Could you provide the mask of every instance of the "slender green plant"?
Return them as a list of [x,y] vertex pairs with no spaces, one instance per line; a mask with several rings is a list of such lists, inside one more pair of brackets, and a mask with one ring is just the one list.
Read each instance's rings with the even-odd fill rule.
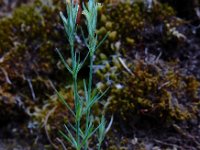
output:
[[[74,0],[70,0],[70,3],[67,3],[67,19],[61,11],[60,15],[63,22],[65,31],[70,45],[70,50],[72,62],[72,66],[68,65],[60,51],[57,48],[57,51],[64,65],[71,75],[73,80],[74,108],[71,108],[65,100],[62,95],[60,95],[58,91],[56,91],[58,95],[61,100],[66,106],[74,117],[74,124],[69,123],[64,126],[66,130],[67,134],[60,130],[61,135],[74,147],[78,150],[84,149],[88,150],[89,140],[95,133],[97,135],[98,143],[98,149],[101,150],[101,145],[105,136],[106,132],[106,128],[105,127],[106,123],[105,118],[103,114],[98,126],[94,125],[94,118],[91,112],[92,106],[105,95],[106,91],[102,93],[97,90],[92,90],[93,69],[94,55],[96,50],[103,42],[106,38],[108,34],[103,38],[103,40],[98,43],[98,38],[96,32],[97,19],[97,15],[99,4],[94,0],[89,0],[86,6],[83,2],[83,10],[82,14],[85,16],[85,20],[87,27],[87,32],[88,34],[86,38],[81,28],[83,38],[86,45],[88,49],[88,53],[82,62],[80,58],[80,53],[77,53],[74,48],[75,42],[75,37],[77,34],[77,26],[76,22],[79,8],[79,5]],[[87,83],[86,80],[83,80],[84,94],[84,98],[79,96],[78,89],[78,80],[77,76],[84,63],[89,56],[90,61],[90,65],[89,78]]]

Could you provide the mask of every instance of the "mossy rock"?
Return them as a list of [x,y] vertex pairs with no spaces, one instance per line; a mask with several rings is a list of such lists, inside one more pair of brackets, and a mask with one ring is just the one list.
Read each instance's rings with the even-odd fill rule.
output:
[[137,59],[128,63],[125,59],[117,59],[117,57],[112,60],[108,68],[105,61],[105,66],[102,70],[98,70],[96,73],[102,82],[99,88],[104,89],[108,86],[110,86],[110,92],[108,93],[107,104],[107,113],[111,115],[114,114],[116,120],[130,125],[139,124],[143,122],[154,125],[158,124],[165,125],[165,123],[171,123],[175,121],[185,121],[197,117],[196,114],[198,110],[199,100],[199,94],[198,92],[200,85],[194,76],[189,76],[182,74],[179,70],[174,71],[175,67],[174,64],[167,63],[162,61],[159,62],[159,64],[154,64],[146,62],[141,59]]
[[110,56],[118,53],[118,55],[126,57],[130,55],[133,59],[137,54],[144,55],[152,54],[155,55],[160,56],[161,59],[168,61],[178,60],[180,65],[183,66],[189,65],[187,69],[185,67],[185,72],[190,72],[191,75],[195,75],[199,79],[199,71],[198,67],[199,63],[199,32],[194,25],[194,27],[190,27],[189,22],[184,20],[177,17],[176,11],[172,7],[167,4],[159,3],[155,3],[150,10],[146,8],[145,4],[140,1],[138,2],[130,3],[126,2],[122,3],[117,3],[114,5],[108,5],[105,3],[100,13],[99,18],[99,28],[97,32],[101,39],[109,30],[110,32],[107,39],[103,45],[97,51],[97,63],[100,59],[100,53],[104,53],[105,55]]
[[[40,106],[46,104],[45,100],[49,97],[49,95],[53,94],[53,90],[49,81],[52,80],[56,86],[63,85],[63,80],[66,76],[65,68],[60,65],[60,60],[57,53],[55,52],[55,48],[59,48],[63,50],[67,50],[66,38],[64,34],[63,29],[59,15],[59,10],[62,10],[61,3],[57,1],[52,1],[52,3],[44,3],[40,1],[35,1],[35,3],[27,5],[23,5],[14,11],[11,17],[5,17],[0,20],[0,69],[0,80],[2,91],[5,91],[0,93],[0,97],[4,97],[9,94],[12,100],[17,102],[10,102],[9,100],[4,103],[1,98],[0,103],[0,107],[2,111],[9,106],[16,107],[21,110],[16,99],[11,97],[18,97],[21,101],[23,107],[22,111],[26,114],[26,110],[29,106],[38,105]],[[5,115],[1,114],[2,118],[14,118],[7,114]],[[11,109],[10,111],[16,111]],[[17,110],[15,113],[18,114]]]
[[[165,4],[161,4],[159,3],[155,5],[154,6],[149,12],[147,8],[146,9],[145,3],[141,1],[137,1],[133,3],[128,2],[118,3],[115,5],[108,5],[105,3],[100,13],[101,14],[99,20],[100,20],[98,26],[99,26],[99,30],[97,32],[101,38],[102,37],[106,34],[106,32],[110,31],[108,38],[105,42],[100,51],[105,53],[108,54],[112,54],[117,51],[119,51],[123,54],[126,55],[127,52],[140,44],[141,45],[146,39],[150,35],[146,35],[155,27],[153,26],[163,25],[166,23],[165,22],[175,15],[175,11],[169,6]],[[164,36],[163,39],[164,41]]]

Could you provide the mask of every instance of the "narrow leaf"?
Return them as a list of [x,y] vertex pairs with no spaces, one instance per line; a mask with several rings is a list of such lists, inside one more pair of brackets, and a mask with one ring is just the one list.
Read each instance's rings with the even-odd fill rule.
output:
[[93,97],[93,98],[88,105],[87,105],[85,110],[84,113],[87,112],[88,109],[91,108],[94,104],[95,103],[105,95],[109,89],[108,87],[102,94],[99,93]]
[[67,108],[68,110],[69,108],[69,110],[72,114],[74,117],[75,115],[73,111],[69,105],[67,103],[63,96],[55,89],[54,89],[56,93],[61,101]]
[[69,137],[64,133],[61,131],[58,132],[67,140],[67,141],[73,145],[73,143]]
[[108,36],[110,32],[109,31],[99,43],[96,47],[97,50],[100,46],[101,46]]
[[66,62],[64,58],[58,49],[56,47],[56,50],[59,55],[59,57],[60,57],[62,62],[69,72],[72,74],[72,71],[68,64]]
[[68,133],[70,138],[71,138],[72,141],[74,146],[77,147],[77,143],[75,139],[66,125],[64,125],[64,126]]
[[87,39],[86,38],[83,31],[82,27],[80,28],[81,30],[81,34],[82,34],[85,45],[88,47]]
[[86,60],[89,55],[89,52],[88,52],[83,61],[79,64],[78,69],[78,71],[81,69],[84,64]]
[[[73,130],[75,133],[77,131],[75,127],[69,122],[68,123],[69,125]],[[80,132],[82,139],[84,136],[83,131],[79,128],[79,132]]]
[[86,102],[88,101],[88,93],[85,79],[83,80],[84,90]]

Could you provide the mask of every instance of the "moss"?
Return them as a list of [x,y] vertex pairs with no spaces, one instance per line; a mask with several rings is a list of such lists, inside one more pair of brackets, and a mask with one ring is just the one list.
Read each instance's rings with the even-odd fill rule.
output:
[[110,33],[108,37],[109,40],[114,41],[117,39],[117,31],[114,31],[110,32]]
[[[65,105],[61,102],[60,98],[56,95],[52,95],[48,100],[48,103],[47,103],[41,107],[37,106],[39,107],[33,106],[28,109],[33,111],[28,111],[33,120],[38,122],[39,125],[42,129],[43,131],[45,127],[47,130],[48,134],[52,140],[56,143],[56,137],[60,136],[58,134],[59,129],[60,130],[63,130],[63,125],[67,123],[69,121],[72,123],[71,121],[73,121],[71,117],[70,111],[67,109]],[[60,95],[62,95],[63,99],[68,103],[71,108],[73,108],[73,92],[70,86],[69,88],[61,89],[59,92]]]
[[[118,3],[115,5],[106,5],[105,3],[105,6],[101,12],[100,21],[99,25],[101,28],[97,31],[100,35],[100,37],[104,35],[105,35],[105,30],[111,32],[109,38],[101,49],[101,52],[107,53],[109,54],[113,51],[108,51],[108,49],[115,51],[117,50],[117,48],[113,48],[113,44],[114,46],[119,40],[121,44],[120,47],[122,47],[125,49],[130,49],[130,47],[133,47],[134,43],[139,41],[142,42],[147,38],[143,35],[145,34],[151,30],[155,25],[162,24],[167,20],[168,20],[173,16],[175,15],[175,11],[169,6],[165,4],[161,4],[159,3],[155,5],[154,6],[151,11],[149,11],[145,8],[145,4],[141,1],[139,1],[132,3],[126,2],[122,3]],[[122,52],[122,49],[120,49],[120,52]],[[129,40],[125,40],[123,39],[128,39]]]
[[177,0],[176,2],[172,0],[158,0],[162,2],[162,3],[166,3],[170,5],[175,9],[176,9],[178,17],[184,18],[189,20],[198,18],[196,12],[195,13],[195,8],[199,7],[199,0],[193,0],[189,1],[185,0]]
[[[48,100],[47,98],[45,104],[41,106],[37,105],[32,105],[28,107],[26,111],[31,118],[29,121],[34,123],[35,125],[36,123],[36,132],[40,132],[40,136],[44,136],[46,141],[47,137],[48,142],[46,142],[46,145],[48,149],[56,148],[57,149],[62,149],[62,147],[58,141],[57,140],[58,137],[61,138],[63,137],[59,134],[59,131],[65,131],[64,124],[68,125],[69,120],[72,125],[74,120],[71,113],[67,108],[65,105],[58,96],[59,95],[55,94],[50,96],[49,96]],[[59,94],[63,96],[62,97],[69,105],[72,109],[74,107],[73,102],[73,91],[71,86],[66,86],[68,87],[62,88],[59,90]],[[63,141],[66,145],[67,149],[72,150],[74,149],[69,142],[68,144],[67,141],[63,139]],[[45,139],[40,139],[43,140]]]
[[131,45],[132,46],[133,46],[135,42],[134,39],[127,37],[126,40],[127,44]]
[[[37,0],[35,3],[27,5],[23,5],[15,10],[10,17],[5,17],[0,20],[0,59],[1,57],[0,68],[1,68],[0,73],[1,77],[0,78],[1,87],[4,92],[0,93],[0,97],[5,97],[8,93],[13,96],[14,103],[7,101],[7,104],[20,109],[20,111],[16,111],[16,114],[23,115],[30,106],[41,106],[46,104],[46,100],[53,92],[51,85],[49,83],[49,78],[57,86],[65,83],[62,83],[62,79],[66,77],[63,67],[58,68],[57,63],[59,64],[60,59],[55,51],[55,47],[65,50],[67,47],[65,39],[65,35],[63,35],[63,31],[58,13],[62,9],[60,6],[60,2],[53,1],[53,5],[48,5],[42,2]],[[3,111],[7,105],[0,99],[0,107]],[[17,115],[5,115],[0,112],[2,117],[12,118]],[[20,98],[23,108],[18,107],[18,101],[15,97]],[[13,108],[11,111],[15,111]]]
[[198,97],[198,91],[195,89],[198,89],[200,85],[200,83],[196,81],[196,80],[193,76],[189,76],[191,77],[186,78],[187,87],[186,87],[187,89],[187,93],[192,99],[196,99],[197,101]]
[[[198,109],[198,104],[197,102],[199,99],[198,95],[199,83],[193,76],[189,76],[183,75],[178,71],[174,72],[173,66],[162,62],[158,65],[154,64],[149,64],[141,60],[137,60],[127,63],[127,68],[124,68],[118,64],[117,66],[115,65],[117,60],[113,59],[111,66],[98,71],[97,74],[100,78],[100,79],[106,81],[100,84],[105,88],[108,83],[111,87],[108,99],[108,103],[107,114],[114,114],[117,120],[123,120],[125,124],[129,122],[136,123],[136,124],[141,121],[150,120],[149,123],[156,124],[156,122],[163,124],[167,122],[179,121],[188,120],[194,117]],[[130,70],[126,71],[128,67]]]

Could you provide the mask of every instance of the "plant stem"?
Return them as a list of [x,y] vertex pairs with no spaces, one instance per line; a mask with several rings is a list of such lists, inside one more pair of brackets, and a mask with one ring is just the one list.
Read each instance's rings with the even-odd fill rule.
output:
[[[91,94],[92,82],[93,68],[93,55],[90,55],[90,64],[89,68],[90,66],[89,78],[88,93],[88,100],[90,103],[91,98]],[[87,118],[86,123],[86,127],[88,127],[89,121],[88,123],[90,114],[90,107],[87,112]]]
[[[87,101],[89,101],[86,103],[90,102],[91,98],[91,94],[92,82],[93,68],[93,55],[90,55],[90,62],[89,69],[90,67],[89,76],[88,93],[88,97]],[[86,113],[86,125],[85,129],[87,129],[89,124],[89,121],[90,117],[89,119],[90,115],[90,107]],[[87,141],[84,147],[85,150],[87,150],[88,144],[88,143]]]
[[[74,91],[74,96],[75,110],[76,116],[78,112],[77,113],[78,109],[78,102],[79,104],[78,98],[78,94],[77,83],[77,79],[76,74],[74,78],[73,76]],[[78,121],[77,119],[75,119],[76,129],[76,135],[77,143],[79,144],[80,143],[79,132],[80,123],[80,119],[78,117]]]
[[101,143],[99,143],[98,148],[98,150],[101,150]]
[[70,44],[71,55],[72,61],[72,68],[74,69],[75,68],[74,63],[74,44]]
[[89,79],[88,92],[89,96],[88,94],[89,100],[91,98],[91,94],[92,82],[93,68],[93,55],[94,54],[90,55],[90,64],[89,68],[90,66]]
[[[92,119],[91,121],[92,116],[91,109],[94,104],[102,97],[104,93],[101,95],[94,93],[97,95],[93,95],[92,91],[93,73],[93,61],[94,53],[97,47],[96,23],[97,19],[98,3],[94,0],[89,0],[87,6],[83,5],[83,13],[86,18],[86,23],[88,31],[88,38],[83,40],[87,41],[86,45],[88,46],[89,54],[90,54],[89,75],[88,85],[84,81],[85,103],[80,96],[79,98],[78,89],[77,76],[79,71],[82,67],[82,65],[86,61],[80,62],[80,55],[77,55],[74,48],[75,37],[77,28],[76,19],[77,21],[77,16],[79,12],[78,4],[74,0],[70,0],[70,3],[67,4],[67,10],[68,18],[65,18],[61,12],[60,14],[64,24],[70,46],[70,49],[72,64],[71,68],[64,60],[64,63],[67,69],[71,73],[73,80],[74,108],[74,112],[70,109],[75,115],[74,120],[74,125],[70,124],[73,131],[69,131],[68,127],[66,125],[66,129],[68,132],[68,136],[63,133],[65,138],[69,142],[74,146],[75,146],[76,150],[80,150],[84,147],[84,150],[88,150],[89,142],[89,138],[99,129],[102,134],[104,127],[102,123],[98,125],[95,130],[95,125]],[[81,128],[82,126],[81,124],[83,115],[85,118],[85,128]],[[98,150],[100,150],[103,139],[99,141]],[[85,134],[81,132],[85,130]],[[62,55],[61,57],[62,61],[63,59]],[[100,134],[100,140],[102,135]],[[85,113],[86,110],[86,115]]]

